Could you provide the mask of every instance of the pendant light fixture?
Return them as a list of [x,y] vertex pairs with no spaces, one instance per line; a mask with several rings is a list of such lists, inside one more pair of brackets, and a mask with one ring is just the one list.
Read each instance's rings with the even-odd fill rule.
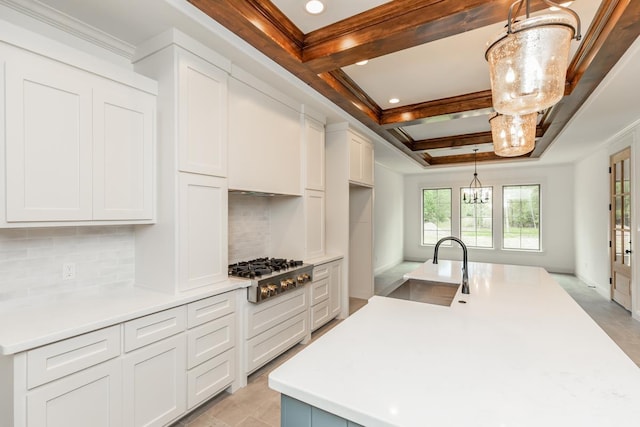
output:
[[521,156],[530,152],[534,149],[537,117],[538,113],[533,113],[520,116],[521,115],[512,116],[495,113],[489,120],[491,128],[494,151],[498,156],[507,157]]
[[477,176],[477,153],[478,149],[476,148],[472,151],[474,151],[474,171],[473,178],[468,187],[464,189],[463,194],[463,202],[467,204],[483,204],[489,202],[489,197],[487,192],[483,188],[482,184]]
[[[485,56],[489,64],[493,103],[493,108],[499,113],[512,116],[529,114],[547,109],[557,103],[562,97],[564,93],[566,74],[569,59],[570,43],[572,39],[580,40],[580,20],[577,14],[572,10],[547,0],[542,1],[560,11],[530,17],[530,9],[529,0],[517,0],[509,8],[506,30],[488,44]],[[524,3],[526,10],[525,19],[517,20],[513,13],[518,14]]]

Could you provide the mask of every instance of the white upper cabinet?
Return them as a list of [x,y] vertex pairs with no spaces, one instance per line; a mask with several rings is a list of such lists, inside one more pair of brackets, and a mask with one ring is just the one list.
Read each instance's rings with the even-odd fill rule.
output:
[[304,138],[305,138],[306,171],[305,188],[311,190],[315,190],[324,191],[325,187],[325,131],[323,125],[309,118],[305,118]]
[[93,103],[94,118],[93,127],[93,220],[124,220],[132,218],[149,219],[153,218],[153,177],[154,169],[155,97],[130,87],[110,82],[107,82],[94,90]]
[[92,86],[82,71],[33,55],[23,54],[9,59],[6,65],[6,214],[6,221],[47,221],[90,220],[92,215]]
[[359,135],[350,131],[348,132],[349,144],[349,181],[355,183],[367,186],[373,186],[373,180],[374,158],[373,147],[371,143]]
[[155,95],[55,60],[0,43],[0,53],[5,59],[4,99],[6,132],[4,138],[6,175],[4,186],[5,196],[0,202],[5,204],[6,217],[0,219],[0,227],[15,227],[37,225],[78,225],[104,221],[139,223],[151,223],[154,218],[154,198]]
[[178,125],[179,131],[179,171],[225,177],[227,176],[227,73],[203,60],[182,51],[179,55]]
[[291,107],[236,79],[229,79],[229,154],[228,159],[229,189],[293,195],[302,195],[301,179],[301,152],[302,130],[300,113]]

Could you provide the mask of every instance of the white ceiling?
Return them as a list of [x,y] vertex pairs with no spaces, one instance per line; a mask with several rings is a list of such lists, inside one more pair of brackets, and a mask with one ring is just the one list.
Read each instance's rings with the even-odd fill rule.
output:
[[[488,68],[484,57],[485,43],[501,30],[498,24],[370,60],[366,66],[347,66],[344,71],[383,108],[389,108],[388,97],[399,97],[403,105],[488,89]],[[256,64],[268,64],[268,71],[259,76],[279,89],[292,93],[290,88],[291,76],[248,45],[241,45],[235,36],[218,36],[227,31],[184,0],[42,0],[43,3],[92,26],[134,47],[170,27],[175,27],[208,45],[246,69],[255,69]],[[542,164],[572,162],[599,146],[613,135],[640,119],[640,103],[637,99],[640,91],[640,47],[638,40],[607,77],[559,137],[537,162]],[[384,3],[378,0],[326,0],[326,10],[319,16],[308,15],[303,9],[304,0],[271,0],[305,33]],[[404,129],[415,139],[420,139],[488,130],[487,115],[454,120],[444,117],[427,120],[428,124],[408,126]],[[376,144],[376,162],[402,173],[414,173],[424,170],[388,143],[377,137]],[[318,95],[309,97],[309,89],[299,81],[295,88],[301,97],[326,114],[330,121],[344,121],[345,113],[341,113],[326,100]],[[579,13],[583,22],[583,35],[599,3],[597,0],[577,0],[571,7]],[[12,0],[20,3],[33,4],[34,0]],[[464,151],[471,151],[474,147],[466,147]]]

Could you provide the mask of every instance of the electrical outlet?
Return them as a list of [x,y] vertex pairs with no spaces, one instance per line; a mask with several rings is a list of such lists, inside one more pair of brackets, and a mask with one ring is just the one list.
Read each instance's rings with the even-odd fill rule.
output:
[[68,280],[75,279],[76,275],[76,267],[75,263],[64,263],[63,265],[62,272],[62,276],[63,280]]

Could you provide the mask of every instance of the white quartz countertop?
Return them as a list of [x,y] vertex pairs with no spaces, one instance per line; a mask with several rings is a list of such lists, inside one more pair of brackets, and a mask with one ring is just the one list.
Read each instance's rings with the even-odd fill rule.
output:
[[219,283],[176,295],[161,293],[130,285],[99,286],[61,293],[14,299],[0,302],[0,355],[12,354],[108,326],[226,292],[248,286],[250,281],[231,278]]
[[[476,263],[469,263],[470,295],[462,295],[459,288],[451,307],[374,296],[367,305],[332,329],[270,374],[269,386],[284,394],[368,427],[385,426],[613,426],[630,425],[640,420],[640,370],[551,277],[542,268]],[[460,262],[441,260],[437,266],[427,262],[405,277],[456,282],[460,279]]]

